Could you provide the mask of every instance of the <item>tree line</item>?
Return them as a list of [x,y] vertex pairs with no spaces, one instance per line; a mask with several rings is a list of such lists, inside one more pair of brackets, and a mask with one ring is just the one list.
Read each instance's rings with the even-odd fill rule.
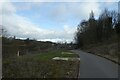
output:
[[78,24],[77,29],[75,36],[75,41],[77,45],[77,48],[81,48],[85,46],[85,45],[94,44],[102,42],[109,41],[111,39],[112,41],[112,38],[117,37],[118,41],[120,40],[120,13],[117,13],[119,12],[112,10],[114,11],[109,11],[108,9],[104,9],[99,16],[97,20],[96,18],[95,20],[94,13],[92,10],[91,12],[88,20],[83,20]]

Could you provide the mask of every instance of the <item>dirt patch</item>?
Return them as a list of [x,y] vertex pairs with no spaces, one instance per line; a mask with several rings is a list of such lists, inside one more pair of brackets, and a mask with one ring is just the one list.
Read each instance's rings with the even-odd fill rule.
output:
[[72,58],[68,57],[70,58],[64,57],[56,57],[52,58],[54,60],[58,60],[69,61],[67,60],[72,61],[76,61],[76,60],[80,61],[80,58]]

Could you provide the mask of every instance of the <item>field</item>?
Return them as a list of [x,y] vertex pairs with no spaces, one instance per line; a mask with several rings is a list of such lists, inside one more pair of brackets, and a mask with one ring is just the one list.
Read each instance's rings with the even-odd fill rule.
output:
[[[77,78],[78,76],[79,66],[79,62],[80,64],[79,60],[72,61],[70,60],[67,61],[63,60],[54,60],[51,58],[57,57],[61,57],[74,58],[78,58],[79,56],[70,51],[62,50],[55,50],[53,51],[54,50],[46,52],[44,53],[42,53],[38,54],[40,53],[26,55],[13,57],[11,58],[7,58],[3,60],[3,78]],[[74,54],[62,54],[63,52],[66,53],[72,53]]]

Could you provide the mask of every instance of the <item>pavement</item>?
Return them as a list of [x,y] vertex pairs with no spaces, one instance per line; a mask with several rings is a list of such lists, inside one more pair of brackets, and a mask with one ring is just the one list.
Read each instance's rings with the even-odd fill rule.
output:
[[80,65],[79,74],[79,78],[118,78],[118,64],[115,63],[111,61],[104,58],[100,57],[99,56],[84,52],[80,50],[72,50],[75,52],[78,54],[79,54],[80,58]]

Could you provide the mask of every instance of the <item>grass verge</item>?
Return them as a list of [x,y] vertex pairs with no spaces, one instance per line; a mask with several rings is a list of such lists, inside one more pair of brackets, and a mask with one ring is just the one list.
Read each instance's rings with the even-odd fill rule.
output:
[[[63,52],[62,50],[57,50],[59,51],[50,51],[45,53],[39,54],[35,54],[27,55],[11,58],[3,59],[3,78],[77,78],[78,72],[79,61],[62,61],[60,60],[56,61],[51,59],[54,57],[69,57],[78,58],[78,55],[76,54],[60,54]],[[70,51],[64,51],[65,52],[72,52]]]

